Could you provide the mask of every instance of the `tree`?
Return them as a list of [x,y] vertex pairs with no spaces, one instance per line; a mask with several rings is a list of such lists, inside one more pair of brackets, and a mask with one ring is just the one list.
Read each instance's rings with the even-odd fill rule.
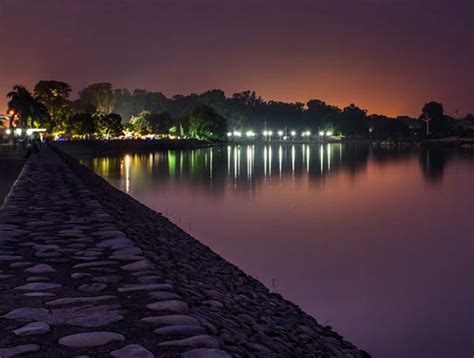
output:
[[227,130],[227,126],[225,118],[216,113],[211,107],[207,106],[199,106],[192,111],[189,117],[189,133],[191,137],[201,139],[224,139]]
[[336,123],[336,127],[338,131],[345,135],[352,136],[362,136],[367,135],[368,131],[367,111],[362,109],[352,104],[347,107],[345,107]]
[[67,122],[70,121],[72,114],[72,110],[68,100],[71,90],[71,86],[65,82],[49,80],[51,81],[39,81],[34,88],[34,95],[35,99],[43,104],[46,108],[50,116],[49,130],[54,131],[64,131],[67,125]]
[[117,137],[123,134],[123,127],[121,123],[121,116],[115,113],[111,113],[109,114],[98,115],[94,118],[96,118],[96,129],[99,135],[107,137]]
[[96,128],[94,116],[90,113],[83,112],[81,113],[77,113],[72,116],[70,125],[69,130],[72,134],[77,135],[83,137],[89,137],[96,132]]
[[153,130],[148,120],[147,119],[147,115],[150,113],[146,111],[143,111],[138,114],[131,117],[129,124],[132,126],[134,132],[141,135],[147,135],[153,133]]
[[35,126],[37,127],[45,123],[49,118],[49,114],[47,108],[33,97],[29,91],[23,86],[19,85],[15,85],[12,91],[6,95],[9,99],[8,106],[9,110],[14,110],[19,116],[19,123],[20,127]]
[[90,111],[93,107],[97,113],[102,115],[112,113],[120,94],[120,90],[113,90],[111,83],[96,83],[90,85],[83,89],[79,93],[79,106],[81,110]]
[[442,136],[450,134],[450,122],[448,118],[444,114],[444,109],[442,104],[437,102],[428,102],[423,106],[421,116],[418,118],[426,122],[427,130],[427,135],[432,134],[436,136]]

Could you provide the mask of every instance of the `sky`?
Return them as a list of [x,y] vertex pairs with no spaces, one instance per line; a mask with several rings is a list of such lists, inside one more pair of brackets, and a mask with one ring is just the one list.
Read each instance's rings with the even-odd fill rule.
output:
[[316,98],[341,107],[354,103],[372,113],[392,115],[418,115],[424,102],[433,100],[443,103],[447,114],[454,115],[457,109],[460,116],[474,111],[474,0],[191,0],[0,0],[0,113],[4,112],[7,100],[5,96],[14,84],[22,84],[31,90],[38,80],[50,79],[66,81],[72,85],[74,94],[89,83],[110,81],[116,88],[137,88],[163,92],[167,95],[197,93],[216,88],[223,89],[227,95],[247,89],[254,90],[266,100],[297,101],[304,102]]

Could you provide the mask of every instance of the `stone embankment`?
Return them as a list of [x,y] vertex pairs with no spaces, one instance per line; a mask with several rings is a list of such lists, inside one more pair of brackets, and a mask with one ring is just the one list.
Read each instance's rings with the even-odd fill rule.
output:
[[322,327],[311,317],[278,295],[270,293],[263,285],[223,259],[164,218],[108,184],[86,168],[60,152],[62,158],[49,147],[29,159],[0,211],[0,358],[23,354],[30,357],[243,357],[360,357],[368,356],[327,327]]

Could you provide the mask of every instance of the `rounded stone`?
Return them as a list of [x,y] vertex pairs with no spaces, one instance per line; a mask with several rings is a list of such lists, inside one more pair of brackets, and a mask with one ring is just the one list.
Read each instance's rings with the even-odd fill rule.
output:
[[33,322],[26,325],[13,331],[15,335],[20,336],[38,335],[46,333],[50,331],[50,327],[46,322],[42,321],[36,321],[38,322]]
[[111,354],[113,357],[120,358],[155,358],[154,354],[147,350],[147,349],[140,345],[135,344],[131,344],[131,345],[126,346],[118,350],[112,351]]
[[232,356],[226,352],[222,350],[218,349],[214,349],[198,348],[199,349],[195,349],[182,353],[179,358],[231,358]]
[[15,288],[15,289],[20,290],[48,290],[58,288],[63,286],[61,284],[51,283],[36,282],[34,283],[30,283],[22,286],[16,287]]
[[25,270],[25,271],[31,273],[38,274],[54,272],[57,271],[50,266],[51,265],[45,264],[38,264],[36,265]]
[[96,332],[87,332],[69,335],[59,339],[59,344],[69,347],[73,348],[96,347],[101,346],[117,341],[124,341],[125,337],[122,335],[117,333],[104,331],[98,331]]

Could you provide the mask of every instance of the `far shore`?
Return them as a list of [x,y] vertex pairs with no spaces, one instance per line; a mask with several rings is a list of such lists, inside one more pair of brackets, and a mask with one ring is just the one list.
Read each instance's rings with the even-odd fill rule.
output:
[[130,140],[112,140],[108,141],[96,140],[59,141],[55,141],[54,144],[57,148],[61,149],[71,155],[91,155],[124,154],[132,152],[137,153],[164,150],[205,148],[223,144],[204,140],[190,139],[172,139],[149,140],[132,139]]
[[451,137],[447,138],[420,140],[411,139],[401,140],[390,140],[362,138],[358,139],[352,138],[348,139],[334,140],[304,141],[299,140],[285,141],[276,140],[262,141],[249,141],[244,139],[236,141],[220,142],[192,139],[171,139],[149,140],[134,139],[124,140],[86,140],[64,141],[55,141],[53,145],[73,156],[117,155],[131,153],[144,153],[153,151],[168,150],[191,149],[206,148],[225,145],[271,144],[328,144],[332,143],[353,144],[370,144],[380,146],[398,147],[399,146],[410,146],[414,147],[423,146],[462,146],[474,144],[474,138],[464,138]]

